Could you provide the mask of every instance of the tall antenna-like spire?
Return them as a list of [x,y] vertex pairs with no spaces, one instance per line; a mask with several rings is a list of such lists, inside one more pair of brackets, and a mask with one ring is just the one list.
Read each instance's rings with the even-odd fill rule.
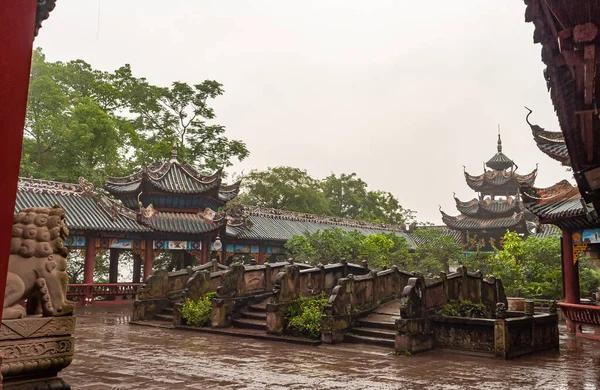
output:
[[502,144],[500,132],[500,126],[498,123],[498,136],[497,147],[498,153],[501,153],[502,151]]

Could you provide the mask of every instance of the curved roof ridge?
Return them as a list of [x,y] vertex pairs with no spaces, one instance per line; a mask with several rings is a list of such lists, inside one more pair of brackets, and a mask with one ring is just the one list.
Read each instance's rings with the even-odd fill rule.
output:
[[344,226],[368,228],[383,230],[404,232],[405,230],[403,226],[399,225],[387,224],[363,221],[354,219],[327,216],[315,214],[268,208],[257,206],[243,206],[249,210],[250,215],[273,217],[278,219],[282,219],[329,224]]
[[25,178],[19,177],[18,184],[18,190],[22,190],[27,191],[40,193],[44,192],[70,196],[76,196],[80,197],[84,196],[84,192],[79,184],[61,182],[41,179]]
[[543,188],[538,188],[531,186],[521,186],[520,190],[526,203],[537,203],[569,199],[580,195],[579,191],[577,186],[574,186],[565,179],[564,179],[559,182],[549,187]]

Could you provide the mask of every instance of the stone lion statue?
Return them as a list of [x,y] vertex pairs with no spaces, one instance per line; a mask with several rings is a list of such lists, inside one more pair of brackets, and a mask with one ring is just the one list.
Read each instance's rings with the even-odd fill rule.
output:
[[[66,292],[68,281],[68,276],[66,272],[67,262],[67,249],[64,244],[68,231],[65,222],[65,211],[59,205],[52,208],[33,208],[25,209],[14,216],[12,236],[2,319],[24,318],[27,314],[40,314],[44,316],[60,316],[72,313],[74,304],[66,300]],[[23,307],[19,302],[24,299],[27,301],[27,308]]]

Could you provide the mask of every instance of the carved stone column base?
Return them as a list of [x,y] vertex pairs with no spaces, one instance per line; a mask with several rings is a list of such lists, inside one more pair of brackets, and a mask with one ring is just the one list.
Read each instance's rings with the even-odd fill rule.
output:
[[76,318],[71,316],[63,317],[28,317],[23,319],[3,320],[0,330],[0,349],[3,356],[1,368],[3,389],[70,389],[70,386],[57,376],[59,372],[70,364],[73,358],[74,346],[74,338],[70,335],[74,334]]

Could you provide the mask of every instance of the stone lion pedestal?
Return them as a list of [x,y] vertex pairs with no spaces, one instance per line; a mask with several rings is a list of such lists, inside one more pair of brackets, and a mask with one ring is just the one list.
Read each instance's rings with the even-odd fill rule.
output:
[[57,376],[60,371],[71,363],[74,351],[74,341],[72,335],[74,333],[76,320],[72,315],[63,317],[28,317],[20,319],[2,320],[0,331],[0,350],[3,356],[1,368],[3,389],[70,389],[70,386]]
[[68,251],[64,243],[68,233],[65,220],[65,212],[59,205],[51,208],[31,208],[23,210],[14,216],[12,235],[5,292],[0,330],[0,350],[2,354],[2,388],[7,389],[70,389],[69,385],[57,377],[58,372],[68,366],[73,359],[75,320],[73,313],[74,305],[66,299],[68,276],[66,272]]

